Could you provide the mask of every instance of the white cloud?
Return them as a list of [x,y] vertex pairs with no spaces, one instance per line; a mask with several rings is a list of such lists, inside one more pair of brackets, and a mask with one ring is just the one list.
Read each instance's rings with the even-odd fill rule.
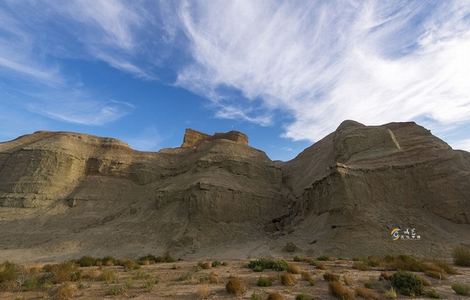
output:
[[470,139],[464,139],[459,141],[458,141],[454,143],[451,143],[452,148],[457,150],[461,150],[470,151]]
[[[223,108],[218,114],[230,118],[243,118],[243,111],[225,114],[223,107],[242,107],[261,104],[265,109],[264,115],[276,109],[286,112],[293,117],[293,121],[285,125],[284,136],[294,139],[318,140],[336,128],[343,119],[352,119],[368,124],[380,124],[388,122],[427,119],[434,129],[440,130],[470,121],[470,58],[470,3],[466,1],[452,1],[429,3],[409,1],[402,2],[362,1],[292,1],[277,3],[270,1],[203,1],[183,3],[180,8],[180,25],[190,42],[190,53],[195,61],[179,72],[178,84],[212,99]],[[241,91],[247,103],[234,103],[216,91],[222,85]],[[254,116],[250,116],[252,122],[261,122]]]

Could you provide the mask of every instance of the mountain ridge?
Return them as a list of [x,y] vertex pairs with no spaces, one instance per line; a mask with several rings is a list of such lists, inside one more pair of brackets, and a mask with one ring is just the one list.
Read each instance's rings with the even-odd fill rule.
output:
[[[410,251],[417,255],[448,255],[449,248],[459,244],[470,244],[470,153],[454,150],[427,130],[413,122],[368,126],[348,120],[341,123],[337,130],[306,149],[288,162],[272,161],[263,151],[250,147],[246,135],[238,132],[207,134],[187,130],[181,147],[162,149],[157,152],[136,151],[117,139],[67,132],[37,132],[0,144],[0,223],[6,238],[0,245],[0,254],[16,258],[12,253],[29,253],[33,260],[73,256],[81,253],[126,255],[171,251],[183,256],[226,255],[232,257],[280,253],[286,243],[293,242],[305,253],[330,253],[336,255],[378,254]],[[389,234],[392,227],[414,227],[422,231],[423,240],[414,242],[392,241]]]

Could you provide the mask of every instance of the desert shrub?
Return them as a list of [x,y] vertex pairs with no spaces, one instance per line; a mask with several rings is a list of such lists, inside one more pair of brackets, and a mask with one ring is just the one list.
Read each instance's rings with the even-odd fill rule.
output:
[[288,270],[286,270],[290,273],[295,274],[299,274],[301,273],[301,269],[298,265],[294,264],[288,264]]
[[318,259],[316,260],[321,261],[330,261],[331,259],[329,256],[323,255],[316,258]]
[[61,283],[69,281],[78,281],[81,277],[81,273],[77,265],[72,262],[66,262],[54,265],[51,265],[48,269],[49,271],[44,275],[43,280],[46,281],[50,281],[53,283]]
[[199,262],[198,265],[201,269],[210,269],[212,267],[212,263],[210,262]]
[[324,273],[323,276],[324,280],[330,282],[335,281],[339,281],[339,275],[338,275],[328,272]]
[[113,257],[109,256],[106,256],[101,259],[103,265],[106,266],[111,266],[115,265],[117,260]]
[[65,300],[72,299],[77,291],[77,287],[73,284],[68,282],[62,284],[57,288],[53,291],[52,298],[56,300]]
[[140,265],[134,260],[127,258],[125,259],[119,260],[118,264],[123,267],[125,271],[136,270],[140,268]]
[[451,286],[451,288],[459,295],[466,296],[470,296],[470,284],[458,283],[456,283]]
[[445,275],[446,274],[438,271],[428,270],[424,272],[426,275],[432,278],[439,279],[439,280],[443,280],[447,279],[447,276]]
[[311,296],[304,294],[298,294],[295,299],[296,300],[313,300],[315,299]]
[[313,261],[313,260],[308,263],[313,266],[314,266],[318,269],[322,270],[326,270],[326,266],[322,263],[317,261]]
[[431,282],[429,280],[422,276],[418,274],[416,274],[416,278],[420,281],[422,282],[423,286],[431,286]]
[[364,298],[364,299],[379,300],[381,299],[380,294],[375,291],[371,289],[361,287],[357,287],[355,290],[357,296]]
[[288,269],[288,264],[285,260],[279,259],[265,258],[261,258],[256,260],[252,261],[251,260],[247,267],[255,271],[262,271],[265,269],[271,269],[277,271],[284,271]]
[[118,279],[117,273],[115,270],[111,269],[104,269],[106,270],[102,270],[101,274],[99,275],[98,280],[103,281],[104,281],[108,284],[113,283],[117,283]]
[[88,267],[95,266],[96,264],[97,259],[93,257],[89,256],[83,256],[75,262],[81,267]]
[[259,277],[257,282],[257,286],[264,287],[268,287],[272,285],[272,282],[270,278],[266,277]]
[[397,271],[391,278],[391,282],[393,287],[400,293],[407,296],[420,296],[423,292],[423,283],[419,280],[415,274],[409,272],[403,271]]
[[147,292],[151,292],[154,286],[158,283],[158,279],[154,278],[148,278],[144,280],[142,288],[143,287]]
[[267,300],[284,300],[285,298],[280,294],[276,292],[272,293],[269,293]]
[[313,276],[307,271],[302,271],[304,272],[301,272],[302,279],[308,282],[312,287],[315,283],[315,280]]
[[381,272],[379,279],[380,280],[390,280],[393,274],[386,272]]
[[370,266],[366,263],[363,261],[357,261],[355,262],[354,262],[352,267],[354,268],[352,269],[356,269],[362,271],[370,270]]
[[460,246],[455,248],[452,254],[453,258],[454,264],[459,266],[470,267],[470,248]]
[[343,300],[351,300],[355,299],[355,296],[353,291],[345,286],[341,283],[338,281],[332,281],[330,282],[329,283],[329,289],[331,294],[336,297]]
[[127,292],[127,288],[126,286],[122,284],[117,284],[119,285],[114,285],[108,288],[105,293],[106,295],[113,296],[125,295]]
[[148,265],[155,264],[157,259],[154,255],[149,254],[138,258],[137,261],[140,265]]
[[19,275],[20,270],[20,266],[17,265],[13,263],[7,261],[1,264],[0,265],[0,283],[7,281],[16,281]]
[[217,273],[213,272],[212,271],[209,275],[209,282],[213,284],[219,283],[219,277]]
[[426,291],[424,294],[426,297],[434,299],[439,299],[441,298],[439,294],[436,290],[433,289]]
[[386,256],[384,260],[385,268],[389,270],[399,270],[404,271],[421,272],[425,271],[425,267],[423,261],[419,259],[412,256],[406,255],[400,255],[396,256]]
[[261,295],[254,292],[253,293],[250,298],[250,300],[263,300],[263,297]]
[[281,279],[281,283],[286,286],[294,286],[297,282],[295,276],[290,273],[282,273],[280,279]]
[[211,266],[215,268],[216,267],[222,266],[223,263],[217,260],[213,261],[213,263],[212,261]]
[[241,279],[237,277],[230,277],[228,282],[226,285],[226,291],[231,294],[238,296],[244,294],[247,289],[245,282]]
[[437,260],[435,259],[431,261],[433,264],[439,267],[447,273],[447,274],[452,275],[458,274],[458,273],[455,268],[450,265],[444,261],[440,260]]
[[209,297],[210,293],[209,287],[206,285],[203,285],[199,286],[196,292],[196,298],[199,299],[207,299]]

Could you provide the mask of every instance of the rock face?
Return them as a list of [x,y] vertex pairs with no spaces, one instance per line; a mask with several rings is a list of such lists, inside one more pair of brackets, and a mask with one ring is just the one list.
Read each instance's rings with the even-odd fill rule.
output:
[[248,137],[244,134],[240,132],[236,131],[232,131],[224,133],[216,133],[212,136],[197,131],[192,129],[186,129],[183,141],[182,148],[193,147],[197,146],[203,142],[208,142],[219,139],[224,139],[233,141],[244,145],[248,145]]
[[[409,253],[419,255],[447,255],[450,248],[460,243],[470,244],[470,153],[462,151],[455,151],[424,128],[413,123],[392,123],[381,126],[366,126],[353,121],[344,121],[335,132],[305,150],[289,162],[273,162],[263,152],[249,146],[247,136],[235,131],[210,135],[187,129],[181,147],[154,152],[141,152],[133,150],[119,140],[66,132],[37,132],[0,145],[0,226],[3,235],[0,241],[0,256],[17,260],[61,258],[86,254],[101,255],[138,255],[169,250],[178,255],[243,257],[247,255],[265,255],[280,252],[286,243],[293,242],[306,254],[350,255]],[[420,241],[391,241],[390,230],[395,227],[415,228],[422,237]]]

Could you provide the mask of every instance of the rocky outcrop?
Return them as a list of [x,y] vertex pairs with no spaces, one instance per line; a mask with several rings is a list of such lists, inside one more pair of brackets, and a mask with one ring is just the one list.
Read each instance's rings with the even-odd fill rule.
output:
[[212,136],[197,131],[192,129],[186,129],[182,145],[181,144],[181,148],[194,147],[198,145],[203,142],[209,142],[214,140],[223,139],[230,140],[244,145],[248,145],[248,137],[244,134],[240,132],[236,131],[231,131],[223,133],[216,133]]
[[[0,227],[2,231],[0,254],[6,257],[24,251],[36,258],[81,255],[85,253],[99,255],[135,255],[169,250],[181,255],[220,255],[224,253],[232,257],[272,254],[283,249],[285,244],[293,242],[306,253],[358,256],[369,254],[411,253],[419,255],[447,254],[449,248],[458,243],[470,243],[470,153],[462,151],[455,151],[424,128],[414,123],[392,123],[381,126],[368,126],[352,121],[344,121],[335,132],[305,150],[289,162],[273,162],[262,151],[249,147],[246,135],[235,131],[210,135],[187,129],[181,147],[152,152],[134,151],[121,141],[82,134],[63,132],[37,132],[0,145]],[[424,238],[418,242],[393,242],[388,234],[392,227],[414,227]]]

